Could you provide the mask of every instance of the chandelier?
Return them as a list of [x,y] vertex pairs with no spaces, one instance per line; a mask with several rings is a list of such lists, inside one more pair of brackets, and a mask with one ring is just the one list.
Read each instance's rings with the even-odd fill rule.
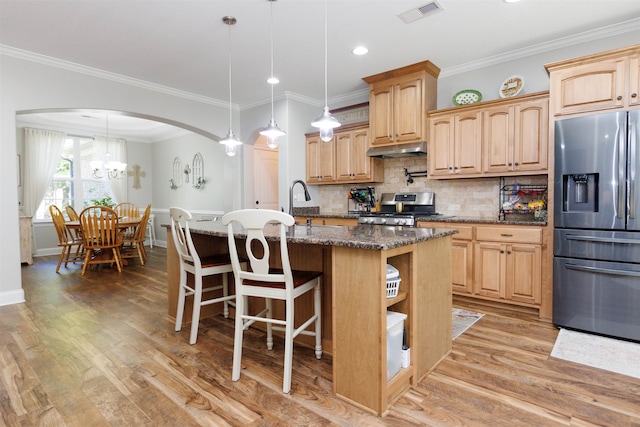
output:
[[[97,179],[101,179],[105,176],[110,179],[120,179],[125,178],[126,174],[127,164],[119,161],[111,160],[111,154],[107,151],[104,156],[104,160],[95,160],[90,162],[90,166],[92,170],[92,176]],[[107,147],[109,142],[109,128],[108,113],[106,116],[106,135]]]

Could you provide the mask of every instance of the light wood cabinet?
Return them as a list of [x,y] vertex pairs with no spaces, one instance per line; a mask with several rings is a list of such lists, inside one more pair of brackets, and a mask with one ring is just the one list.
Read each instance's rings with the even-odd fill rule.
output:
[[29,265],[33,265],[32,246],[32,217],[21,216],[19,220],[20,248],[20,257],[21,263],[25,263]]
[[542,228],[505,227],[491,226],[484,227],[478,226],[476,232],[474,271],[474,292],[478,295],[511,302],[517,302],[535,305],[540,304],[541,293],[542,237]]
[[369,114],[370,122],[371,144],[375,146],[407,143],[424,141],[427,135],[425,112],[437,106],[437,80],[440,70],[428,60],[420,63],[363,78],[370,86]]
[[369,137],[369,126],[361,128],[335,133],[336,157],[336,181],[341,183],[350,182],[382,182],[384,179],[384,167],[382,159],[369,157],[365,154],[370,146]]
[[548,92],[540,92],[534,94],[429,112],[429,178],[438,179],[537,174],[546,173],[548,169],[549,131]]
[[307,154],[307,184],[334,184],[384,182],[384,164],[382,159],[369,157],[365,154],[370,146],[368,124],[356,124],[341,127],[340,131],[336,131],[332,140],[324,143],[320,138],[318,133],[306,134]]
[[335,160],[335,138],[330,141],[325,142],[320,139],[319,134],[314,134],[306,136],[307,160],[306,168],[307,176],[307,184],[330,183],[334,182],[336,173]]
[[484,150],[483,161],[483,172],[504,174],[513,172],[520,173],[526,171],[543,171],[547,169],[549,116],[548,107],[548,98],[545,94],[541,96],[513,104],[507,103],[487,108],[483,113],[483,146]]
[[441,114],[435,114],[430,117],[430,126],[429,177],[454,177],[470,175],[476,175],[481,173],[482,139],[482,113],[478,110],[468,110],[459,112]]
[[640,44],[629,47],[554,63],[545,66],[550,75],[550,90],[553,95],[552,101],[553,115],[559,116],[605,110],[634,108],[640,106],[639,81],[640,72],[638,72],[640,53]]
[[452,258],[452,291],[461,294],[473,294],[473,237],[474,227],[471,225],[466,225],[442,223],[438,223],[418,222],[418,227],[455,229],[459,232],[452,236],[452,246],[451,250]]
[[518,226],[444,223],[419,221],[419,227],[448,228],[458,229],[458,234],[452,235],[452,290],[454,294],[528,307],[540,308],[542,303],[543,249],[545,245],[543,227],[529,226]]

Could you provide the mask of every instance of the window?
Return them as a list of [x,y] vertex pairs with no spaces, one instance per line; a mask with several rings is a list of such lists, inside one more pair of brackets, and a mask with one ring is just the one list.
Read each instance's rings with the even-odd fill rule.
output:
[[93,177],[90,162],[95,159],[95,147],[92,138],[70,137],[67,139],[54,176],[44,197],[36,213],[35,220],[50,220],[49,206],[55,204],[66,214],[65,207],[72,204],[79,214],[82,209],[94,204],[93,200],[98,200],[108,197],[114,197],[106,178],[100,179]]

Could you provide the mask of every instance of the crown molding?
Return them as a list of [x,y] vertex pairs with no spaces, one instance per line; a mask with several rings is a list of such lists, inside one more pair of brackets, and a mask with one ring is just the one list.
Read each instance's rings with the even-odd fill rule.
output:
[[451,67],[441,70],[440,77],[447,77],[503,63],[554,50],[617,35],[635,31],[640,31],[640,18],[612,25],[557,39],[550,42],[542,43],[511,51],[506,53]]
[[[24,60],[91,76],[152,91],[161,93],[223,108],[229,108],[229,102],[226,102],[185,91],[178,90],[167,86],[160,85],[118,74],[109,72],[68,61],[15,48],[0,44],[0,55],[4,55]],[[232,109],[240,111],[237,104],[232,104]]]

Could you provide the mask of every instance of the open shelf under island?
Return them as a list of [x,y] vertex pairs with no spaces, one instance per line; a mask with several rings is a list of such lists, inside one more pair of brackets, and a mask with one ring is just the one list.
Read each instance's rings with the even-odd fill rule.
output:
[[[451,278],[451,235],[457,232],[449,229],[392,227],[367,225],[353,226],[337,226],[297,225],[289,228],[287,239],[291,264],[294,269],[323,271],[322,330],[323,350],[333,356],[333,392],[356,405],[384,416],[389,406],[437,365],[451,350],[451,311],[452,301]],[[407,334],[407,343],[411,350],[411,363],[387,382],[387,336],[386,313],[388,309],[408,315],[404,324]],[[228,252],[227,228],[217,221],[203,221],[190,224],[192,235],[200,256]],[[175,319],[179,274],[179,265],[170,230],[167,229],[168,314]],[[399,271],[401,279],[397,296],[391,299],[386,296],[386,264],[391,264]],[[311,297],[295,305],[296,315],[312,310]],[[202,318],[221,312],[221,307],[216,304],[203,307]],[[267,235],[272,254],[279,252],[275,226],[272,235]],[[295,339],[299,345],[312,345],[304,335]],[[241,240],[247,236],[239,227],[233,231]],[[184,318],[190,319],[191,306],[188,298]],[[274,316],[282,315],[282,306],[276,306]],[[204,286],[218,279],[205,277]],[[263,303],[253,300],[250,305]]]

